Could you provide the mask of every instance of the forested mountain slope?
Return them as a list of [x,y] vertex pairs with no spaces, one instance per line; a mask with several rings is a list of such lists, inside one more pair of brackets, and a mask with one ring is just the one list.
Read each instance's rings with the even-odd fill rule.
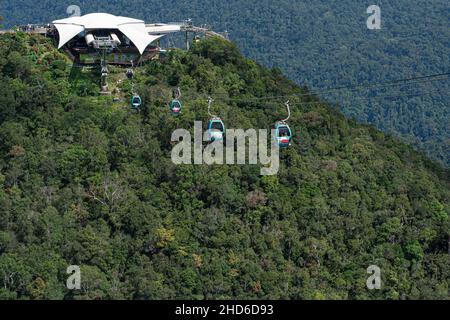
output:
[[[9,26],[19,23],[48,22],[66,15],[66,8],[73,4],[80,6],[82,14],[97,11],[142,18],[148,21],[180,21],[191,17],[196,24],[208,24],[218,31],[228,30],[232,40],[236,42],[246,56],[266,65],[280,67],[287,76],[300,84],[316,89],[378,83],[424,75],[450,72],[450,30],[448,26],[450,7],[448,0],[400,0],[377,3],[370,1],[340,0],[285,0],[271,1],[267,0],[249,1],[196,0],[188,1],[173,0],[165,1],[144,0],[134,1],[88,1],[82,0],[40,1],[38,6],[31,0],[8,1],[0,0],[0,15],[5,16],[5,24]],[[386,132],[396,134],[416,148],[422,149],[446,166],[450,165],[450,80],[445,80],[410,83],[391,87],[379,87],[368,90],[342,90],[321,95],[328,100],[337,102],[345,114],[360,121],[371,123]],[[378,4],[381,8],[382,30],[368,30],[366,25],[368,5]]]
[[[128,101],[113,103],[112,98],[99,96],[96,71],[71,67],[66,57],[53,46],[50,39],[19,34],[0,36],[0,239],[0,298],[63,299],[209,299],[213,298],[292,299],[382,299],[430,298],[448,299],[450,279],[449,246],[449,185],[448,174],[408,146],[368,126],[358,125],[311,95],[291,99],[294,108],[290,123],[295,132],[293,146],[281,152],[281,169],[277,176],[260,176],[259,165],[174,165],[171,160],[171,133],[178,128],[192,129],[195,120],[207,121],[206,96],[238,99],[231,103],[217,102],[215,106],[230,128],[267,128],[284,114],[282,103],[251,103],[251,98],[306,93],[276,71],[264,68],[242,57],[234,45],[217,39],[205,40],[194,46],[190,52],[176,51],[160,61],[155,61],[136,69],[136,89],[144,99],[143,112],[135,113],[129,109],[130,82],[124,79],[124,70],[111,68],[111,87]],[[183,87],[185,109],[178,119],[169,114],[167,105],[172,85]],[[81,265],[82,291],[68,291],[65,286],[67,265]],[[382,269],[382,289],[370,291],[366,288],[366,268],[375,264]]]

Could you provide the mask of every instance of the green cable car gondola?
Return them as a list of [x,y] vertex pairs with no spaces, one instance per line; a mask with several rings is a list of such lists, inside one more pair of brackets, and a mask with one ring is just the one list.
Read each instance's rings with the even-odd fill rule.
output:
[[142,100],[140,96],[138,95],[133,95],[131,99],[131,105],[132,109],[136,109],[135,110],[140,108],[142,104]]
[[207,132],[209,141],[211,142],[224,140],[225,133],[226,129],[225,130],[225,125],[221,118],[217,116],[214,116],[211,112],[211,106],[214,100],[210,97],[209,96],[208,103],[208,113],[211,117],[212,118],[208,121]]
[[289,102],[288,100],[285,104],[286,107],[288,112],[288,117],[285,119],[281,121],[276,122],[274,127],[275,127],[275,138],[277,143],[280,148],[286,148],[290,146],[292,141],[292,131],[287,122],[291,115]]
[[226,131],[224,122],[220,119],[220,118],[217,117],[210,119],[208,123],[208,136],[210,141],[212,142],[217,141],[224,140],[225,132]]
[[134,71],[132,69],[128,69],[126,73],[127,78],[130,80],[132,80],[134,75]]
[[181,95],[181,91],[178,87],[176,91],[173,91],[173,100],[169,103],[169,107],[172,114],[172,115],[177,116],[181,113],[182,105],[180,101]]
[[290,146],[291,145],[292,137],[292,132],[288,124],[284,122],[277,122],[275,125],[275,137],[280,148],[286,148]]
[[182,105],[180,101],[176,99],[175,99],[171,101],[169,105],[171,113],[176,116],[177,116],[181,113]]

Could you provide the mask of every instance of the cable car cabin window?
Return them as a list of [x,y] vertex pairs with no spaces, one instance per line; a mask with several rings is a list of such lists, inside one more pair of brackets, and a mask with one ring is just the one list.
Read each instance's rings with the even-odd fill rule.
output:
[[139,97],[141,96],[133,96],[131,100],[131,104],[133,108],[139,108],[141,106],[142,102],[141,98]]
[[181,107],[181,105],[179,101],[175,100],[173,101],[172,102],[172,109],[178,108],[179,110]]
[[281,127],[280,129],[279,127],[279,136],[282,137],[286,137],[290,136],[290,131],[289,129],[285,127]]
[[222,123],[218,122],[213,122],[211,126],[211,130],[214,130],[223,131],[223,128]]

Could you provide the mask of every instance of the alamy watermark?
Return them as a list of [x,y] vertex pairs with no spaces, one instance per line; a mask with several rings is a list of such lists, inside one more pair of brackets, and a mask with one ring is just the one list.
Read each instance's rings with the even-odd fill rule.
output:
[[367,268],[367,273],[371,275],[366,279],[366,285],[369,290],[380,290],[381,288],[381,270],[378,266],[374,265],[372,265]]
[[66,281],[66,285],[67,289],[72,290],[80,290],[81,288],[81,270],[79,266],[75,265],[72,265],[67,268],[66,273],[70,275]]
[[81,16],[81,8],[77,5],[71,5],[67,7],[66,12],[71,17],[77,17]]
[[367,28],[371,30],[377,30],[381,29],[381,8],[377,5],[372,5],[367,8],[366,13],[370,15],[367,20],[366,25],[367,23]]
[[[245,131],[241,129],[228,129],[226,132],[225,141],[219,140],[211,142],[210,132],[207,131],[203,132],[202,121],[194,121],[194,139],[192,142],[192,137],[189,131],[184,129],[177,129],[172,133],[171,141],[177,143],[172,150],[171,158],[173,163],[178,165],[183,164],[205,164],[207,165],[220,164],[234,165],[233,164],[243,165],[247,164],[247,140],[248,142],[248,164],[254,165],[261,164],[262,166],[260,171],[261,175],[276,175],[279,170],[279,146],[276,139],[271,139],[271,145],[270,156],[268,156],[268,130],[264,129],[257,130],[249,129]],[[272,130],[271,137],[275,137],[276,131]],[[202,142],[210,142],[204,147]]]

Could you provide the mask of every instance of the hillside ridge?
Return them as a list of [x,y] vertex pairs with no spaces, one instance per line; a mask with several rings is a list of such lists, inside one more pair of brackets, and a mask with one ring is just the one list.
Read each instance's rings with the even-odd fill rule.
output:
[[[143,99],[141,111],[136,113],[128,106],[133,87],[123,76],[125,69],[111,68],[112,97],[100,96],[97,69],[76,68],[48,39],[19,33],[0,36],[0,180],[0,276],[0,299],[405,299],[448,299],[450,274],[449,245],[449,177],[447,171],[410,147],[370,126],[357,124],[314,96],[292,97],[293,109],[289,122],[294,132],[294,144],[280,153],[280,172],[274,176],[261,176],[257,165],[174,165],[170,159],[172,131],[181,128],[192,130],[195,121],[208,121],[206,96],[220,97],[214,107],[230,128],[268,128],[285,115],[284,101],[260,101],[260,97],[306,94],[309,90],[297,86],[276,69],[267,69],[241,55],[235,44],[218,39],[206,39],[194,44],[189,52],[176,50],[135,70],[134,89]],[[80,265],[82,273],[83,290],[71,291],[66,288],[66,270],[69,265]],[[371,264],[382,268],[382,290],[366,289],[367,269]],[[182,88],[183,114],[174,118],[168,107],[173,87]]]

